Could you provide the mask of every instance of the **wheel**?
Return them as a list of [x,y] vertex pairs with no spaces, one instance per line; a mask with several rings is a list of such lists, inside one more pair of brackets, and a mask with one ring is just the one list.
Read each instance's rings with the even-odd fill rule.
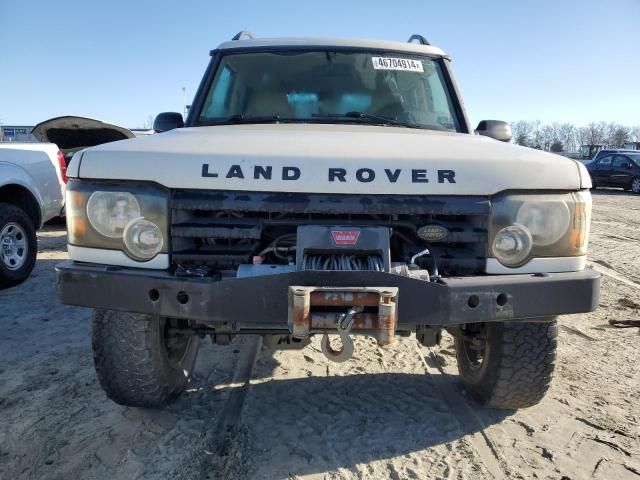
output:
[[197,355],[199,340],[197,336],[170,332],[181,326],[181,321],[154,316],[114,311],[96,310],[93,316],[92,342],[95,367],[100,384],[110,399],[121,405],[141,407],[161,407],[176,399],[183,391],[187,385],[191,376]]
[[640,194],[640,177],[635,177],[632,179],[631,186],[631,191],[636,194]]
[[37,245],[36,230],[32,221],[26,213],[18,207],[7,203],[0,203],[0,289],[16,285],[23,282],[29,276],[35,265],[37,253]]
[[518,322],[471,324],[462,329],[462,334],[455,337],[456,354],[460,378],[467,391],[480,402],[494,408],[515,409],[527,407],[537,404],[544,396],[550,385],[555,365],[557,341],[557,327],[555,319],[549,321],[532,323]]

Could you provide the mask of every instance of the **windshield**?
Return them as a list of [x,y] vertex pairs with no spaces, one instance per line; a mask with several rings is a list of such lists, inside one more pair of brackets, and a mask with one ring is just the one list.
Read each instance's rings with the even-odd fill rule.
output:
[[350,123],[383,124],[452,131],[461,131],[444,78],[439,60],[412,54],[315,51],[289,52],[268,52],[229,54],[222,57],[199,114],[197,124],[206,125],[242,122],[246,123],[272,121],[287,122]]

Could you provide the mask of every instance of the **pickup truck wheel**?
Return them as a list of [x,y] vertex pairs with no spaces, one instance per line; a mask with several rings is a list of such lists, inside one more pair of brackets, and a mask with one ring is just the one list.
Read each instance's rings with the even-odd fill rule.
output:
[[532,323],[524,322],[515,322],[476,324],[467,325],[462,331],[462,335],[456,335],[455,342],[459,375],[464,386],[469,393],[482,403],[494,408],[511,409],[525,408],[537,404],[544,396],[550,385],[555,365],[557,340],[557,327],[555,318],[549,321]]
[[35,226],[27,214],[19,207],[5,203],[0,203],[0,289],[16,285],[24,281],[29,276],[35,265],[37,252],[37,242]]
[[161,407],[176,399],[183,391],[188,384],[196,359],[200,339],[193,335],[174,333],[179,325],[179,321],[157,316],[102,310],[95,310],[93,318],[92,343],[95,367],[100,384],[110,399],[121,405],[140,407]]

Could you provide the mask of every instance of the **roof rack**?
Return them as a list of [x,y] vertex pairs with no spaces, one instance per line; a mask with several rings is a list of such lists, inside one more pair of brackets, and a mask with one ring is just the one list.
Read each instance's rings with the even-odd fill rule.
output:
[[254,38],[250,31],[240,31],[231,39],[234,41],[241,40],[243,36],[249,39],[253,39]]
[[407,43],[411,43],[415,40],[419,40],[417,41],[422,45],[431,45],[425,38],[425,37],[419,34],[414,34],[408,39]]

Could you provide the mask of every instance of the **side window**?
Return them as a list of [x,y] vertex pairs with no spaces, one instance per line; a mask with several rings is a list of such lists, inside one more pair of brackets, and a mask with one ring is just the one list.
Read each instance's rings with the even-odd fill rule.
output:
[[629,160],[625,157],[620,155],[616,155],[613,159],[613,163],[612,164],[614,168],[628,168],[629,164],[630,164]]
[[612,160],[612,156],[610,155],[606,155],[599,159],[597,162],[598,167],[604,167],[602,168],[610,167],[611,165]]

